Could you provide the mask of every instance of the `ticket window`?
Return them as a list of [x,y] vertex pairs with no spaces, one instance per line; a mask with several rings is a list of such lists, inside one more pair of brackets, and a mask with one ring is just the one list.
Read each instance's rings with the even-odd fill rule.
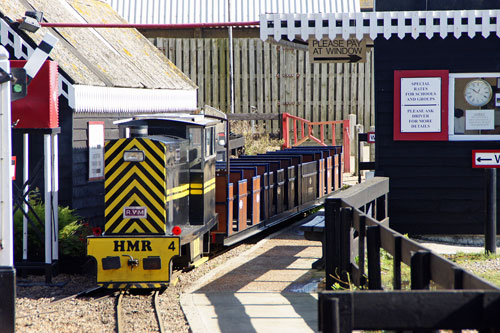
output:
[[500,140],[500,73],[476,73],[450,74],[449,109],[449,136],[450,140],[463,141],[475,141]]

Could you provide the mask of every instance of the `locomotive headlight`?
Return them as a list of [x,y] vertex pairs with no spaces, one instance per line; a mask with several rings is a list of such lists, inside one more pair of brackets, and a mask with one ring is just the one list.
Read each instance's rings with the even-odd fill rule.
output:
[[144,161],[145,157],[145,155],[144,151],[143,151],[135,149],[133,150],[124,151],[123,156],[123,160],[126,162],[140,162]]

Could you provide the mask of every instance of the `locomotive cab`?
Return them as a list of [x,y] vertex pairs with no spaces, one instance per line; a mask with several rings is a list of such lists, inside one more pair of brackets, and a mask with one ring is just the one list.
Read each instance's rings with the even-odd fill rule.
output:
[[119,126],[120,139],[108,141],[105,147],[105,225],[102,237],[88,237],[88,254],[97,260],[97,283],[110,288],[149,287],[160,287],[168,285],[172,265],[186,266],[202,256],[203,252],[209,252],[209,235],[217,220],[215,212],[215,127],[218,122],[201,116],[176,114],[163,117],[143,115],[117,122]]

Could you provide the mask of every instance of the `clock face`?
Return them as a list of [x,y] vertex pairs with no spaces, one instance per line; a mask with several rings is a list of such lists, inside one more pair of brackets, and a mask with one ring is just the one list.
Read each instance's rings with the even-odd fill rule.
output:
[[491,99],[492,95],[492,90],[491,86],[487,81],[480,79],[476,79],[467,83],[465,87],[464,94],[465,99],[470,105],[474,106],[478,106],[478,107],[486,105]]

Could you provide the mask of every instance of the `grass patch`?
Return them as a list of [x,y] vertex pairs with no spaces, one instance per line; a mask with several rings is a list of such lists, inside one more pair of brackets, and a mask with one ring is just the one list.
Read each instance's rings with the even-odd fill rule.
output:
[[[381,273],[382,287],[386,290],[394,290],[393,286],[394,276],[394,265],[393,256],[383,249],[382,248],[380,252],[381,264]],[[401,290],[410,290],[411,272],[410,267],[402,262],[401,263]]]
[[[484,253],[459,253],[451,255],[441,255],[454,262],[469,272],[486,280],[495,285],[500,286],[500,254],[496,255],[487,255]],[[382,248],[380,252],[381,264],[381,277],[384,290],[393,290],[394,273],[393,268],[393,257]],[[411,270],[409,266],[401,262],[401,290],[411,290]],[[352,284],[351,281],[340,281],[337,276],[333,278],[338,281],[329,290],[343,290],[347,289],[354,290],[360,289]],[[431,280],[430,289],[433,290],[438,287]],[[367,274],[368,270],[366,256],[365,259],[365,273]],[[345,282],[349,285],[349,288],[344,288]],[[357,257],[355,262],[358,262]]]
[[468,271],[500,287],[500,255],[488,255],[484,253],[458,253],[456,254],[446,256],[448,259],[456,263]]

